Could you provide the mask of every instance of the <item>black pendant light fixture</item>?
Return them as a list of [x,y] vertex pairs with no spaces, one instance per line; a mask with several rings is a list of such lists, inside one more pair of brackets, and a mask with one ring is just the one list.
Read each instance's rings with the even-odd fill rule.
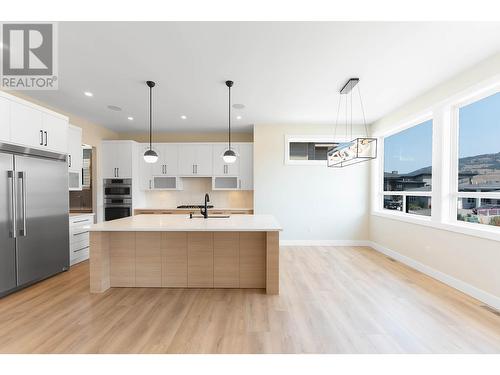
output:
[[152,90],[154,86],[155,88],[155,82],[153,81],[146,81],[146,83],[149,88],[150,95],[149,96],[149,150],[146,150],[144,154],[144,159],[146,163],[153,163],[157,162],[158,158],[158,154],[152,148]]
[[225,83],[228,88],[229,109],[228,116],[228,149],[225,150],[222,156],[224,162],[230,164],[234,163],[237,159],[237,154],[231,147],[231,87],[233,86],[234,82],[229,80],[225,82]]

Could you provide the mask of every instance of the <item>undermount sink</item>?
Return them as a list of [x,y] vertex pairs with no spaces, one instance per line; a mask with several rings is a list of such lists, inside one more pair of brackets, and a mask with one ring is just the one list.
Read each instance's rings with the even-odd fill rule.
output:
[[[207,219],[224,218],[230,218],[230,215],[209,215]],[[193,216],[189,218],[204,218],[204,216],[202,215],[191,215]]]

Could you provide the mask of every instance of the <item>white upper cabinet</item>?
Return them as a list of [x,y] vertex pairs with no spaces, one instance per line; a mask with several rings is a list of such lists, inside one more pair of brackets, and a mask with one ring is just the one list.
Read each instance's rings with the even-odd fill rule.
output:
[[179,163],[178,161],[179,169],[178,175],[182,176],[212,176],[213,171],[212,158],[213,157],[212,150],[212,144],[203,144],[179,144],[178,153]]
[[101,161],[102,165],[102,172],[103,178],[132,178],[132,166],[134,162],[133,158],[134,154],[134,141],[102,141],[102,157]]
[[68,153],[68,120],[63,118],[46,113],[42,113],[42,128],[44,132],[45,141],[44,144],[47,149],[58,152],[64,153]]
[[[239,176],[239,167],[240,163],[239,158],[233,163],[225,163],[222,158],[224,152],[228,147],[228,143],[222,144],[213,144],[213,176]],[[239,153],[239,146],[232,144],[231,147],[238,155]]]
[[159,157],[157,162],[152,165],[152,174],[156,176],[176,176],[178,173],[178,144],[170,143],[162,143],[160,144],[155,144],[153,148],[157,152]]
[[10,142],[10,104],[9,100],[4,98],[0,97],[0,141],[5,142]]
[[[153,167],[156,163],[154,164],[148,163],[145,161],[143,156],[145,151],[149,150],[149,144],[140,144],[138,156],[139,160],[138,177],[139,175],[139,190],[152,190],[153,186],[152,187],[153,179],[152,180],[153,173]],[[156,146],[154,146],[153,149],[158,152],[158,150],[156,150]]]
[[42,112],[35,110],[31,107],[17,102],[11,102],[11,142],[16,144],[39,148],[45,148],[45,136],[42,125]]
[[68,118],[46,109],[5,93],[1,93],[0,98],[0,119],[2,126],[0,133],[0,139],[7,142],[33,148],[42,149],[62,153],[67,153],[68,141]]
[[242,143],[238,145],[239,147],[240,172],[239,174],[240,178],[239,185],[239,189],[244,190],[253,190],[253,143]]
[[81,173],[83,162],[82,136],[82,128],[70,125],[68,129],[68,167],[70,171]]

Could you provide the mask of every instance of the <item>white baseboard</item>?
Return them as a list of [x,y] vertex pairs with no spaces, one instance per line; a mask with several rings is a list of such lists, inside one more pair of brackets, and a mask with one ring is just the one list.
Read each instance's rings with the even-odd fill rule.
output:
[[455,278],[443,272],[437,270],[431,267],[372,241],[366,240],[280,240],[280,246],[365,246],[370,247],[379,252],[399,261],[404,264],[446,284],[451,287],[456,289],[500,311],[500,298],[463,281]]
[[387,248],[377,243],[371,241],[367,241],[373,249],[405,264],[410,267],[415,269],[423,273],[471,296],[496,309],[500,310],[500,298],[463,281],[455,278],[447,274],[430,267],[411,258],[401,254],[393,250]]
[[280,246],[371,246],[371,242],[366,240],[280,240]]

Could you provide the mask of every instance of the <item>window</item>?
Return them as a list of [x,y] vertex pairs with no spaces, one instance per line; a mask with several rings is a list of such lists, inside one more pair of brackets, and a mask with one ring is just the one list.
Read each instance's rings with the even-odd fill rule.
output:
[[329,148],[333,146],[333,143],[302,142],[290,142],[290,160],[327,160],[327,152]]
[[319,136],[314,137],[312,136],[287,136],[285,140],[285,163],[295,165],[326,165],[327,155],[327,150],[334,146],[339,142],[333,142],[331,138],[327,136],[323,137]]
[[465,222],[496,226],[500,226],[500,92],[462,107],[458,108],[458,162],[457,185],[457,220]]
[[432,168],[432,120],[429,120],[392,135],[384,138],[384,158],[383,163],[384,167],[383,188],[383,208],[389,210],[395,210],[411,214],[425,216],[431,216]]

